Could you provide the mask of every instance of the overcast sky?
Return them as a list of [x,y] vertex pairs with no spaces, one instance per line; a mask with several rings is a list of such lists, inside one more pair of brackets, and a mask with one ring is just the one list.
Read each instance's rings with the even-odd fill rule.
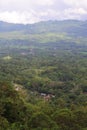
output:
[[41,21],[50,20],[59,20],[70,19],[87,20],[87,0],[0,0],[0,20],[7,21],[7,22],[20,23],[33,23]]

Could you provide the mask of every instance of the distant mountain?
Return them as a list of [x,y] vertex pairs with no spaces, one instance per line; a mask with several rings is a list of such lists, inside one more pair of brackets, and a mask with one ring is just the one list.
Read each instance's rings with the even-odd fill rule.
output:
[[1,21],[0,22],[0,32],[6,32],[15,31],[19,31],[25,29],[25,26],[22,24],[17,24],[9,23]]
[[55,33],[67,33],[68,35],[79,36],[86,36],[87,34],[87,21],[70,20],[69,20],[66,20],[62,21],[51,21],[41,22],[33,24],[26,24],[28,25],[20,24],[16,24],[4,22],[0,21],[0,32],[5,32],[18,31],[22,31],[29,34],[33,34],[48,33],[48,32]]

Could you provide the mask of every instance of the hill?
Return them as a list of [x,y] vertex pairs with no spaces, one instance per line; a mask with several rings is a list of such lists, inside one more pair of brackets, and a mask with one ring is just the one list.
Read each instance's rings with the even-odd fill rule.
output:
[[78,35],[76,36],[82,35],[82,36],[86,35],[87,31],[86,29],[87,25],[87,21],[83,21],[71,20],[65,20],[63,21],[51,21],[41,22],[33,24],[25,24],[27,25],[22,24],[18,24],[8,23],[0,21],[0,32],[4,32],[19,31],[24,31],[31,34],[45,33],[49,32],[54,33],[67,33],[73,35]]
[[14,24],[0,21],[0,130],[60,130],[87,130],[87,37],[86,39],[87,31],[86,29],[87,25],[87,21],[65,20],[67,21],[53,21],[41,22],[33,24],[29,24],[25,25],[21,24]]
[[87,44],[87,40],[86,36],[87,32],[86,26],[87,28],[87,21],[68,20],[64,20],[66,21],[51,21],[41,22],[33,24],[29,24],[25,25],[21,24],[15,24],[3,22],[1,20],[0,25],[0,38],[2,43],[5,39],[6,41],[8,40],[13,41],[13,39],[21,42],[21,40],[29,43],[31,42],[32,43],[47,43],[51,42],[52,43],[56,42],[60,42],[62,41],[67,43],[67,42],[71,43],[71,41],[76,44],[80,44],[85,45]]

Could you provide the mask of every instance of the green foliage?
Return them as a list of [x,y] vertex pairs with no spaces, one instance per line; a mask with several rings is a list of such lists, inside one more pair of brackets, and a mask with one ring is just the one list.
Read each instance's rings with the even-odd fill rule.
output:
[[[26,130],[30,129],[41,130],[49,130],[47,129],[54,130],[63,130],[61,129],[68,130],[79,130],[87,127],[87,109],[85,105],[84,108],[81,108],[79,109],[78,105],[75,109],[75,106],[73,110],[71,106],[71,110],[67,108],[62,109],[62,107],[57,108],[50,102],[49,102],[42,100],[38,100],[36,104],[32,104],[27,101],[26,100],[26,99],[21,97],[21,96],[13,87],[9,82],[4,81],[0,83],[0,96],[1,96],[0,100],[0,104],[2,104],[0,107],[0,129],[3,130],[10,130],[8,129],[15,130]],[[33,100],[35,100],[34,98]]]
[[[0,25],[4,24],[1,29],[0,38],[0,130],[60,130],[87,130],[87,40],[86,35],[87,30],[84,29],[84,24],[86,27],[86,22],[76,21],[70,21],[60,21],[62,22],[55,21],[43,22],[32,25],[18,25],[8,24],[0,22]],[[8,30],[2,30],[6,28]]]
[[32,128],[37,128],[41,129],[42,128],[46,128],[50,129],[56,126],[56,125],[48,116],[43,113],[39,112],[40,113],[36,113],[33,115],[32,116],[30,120],[31,129]]

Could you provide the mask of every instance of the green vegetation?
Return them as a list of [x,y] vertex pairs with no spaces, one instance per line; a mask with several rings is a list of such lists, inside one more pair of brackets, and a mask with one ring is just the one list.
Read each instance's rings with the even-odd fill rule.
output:
[[[76,21],[63,21],[59,22],[57,21],[53,22],[49,21],[47,22],[43,22],[32,25],[16,25],[3,23],[3,26],[7,27],[7,31],[1,28],[0,39],[0,130],[87,130],[87,39],[85,35],[86,31],[83,26],[86,26],[86,22]],[[78,30],[83,30],[82,33]]]

